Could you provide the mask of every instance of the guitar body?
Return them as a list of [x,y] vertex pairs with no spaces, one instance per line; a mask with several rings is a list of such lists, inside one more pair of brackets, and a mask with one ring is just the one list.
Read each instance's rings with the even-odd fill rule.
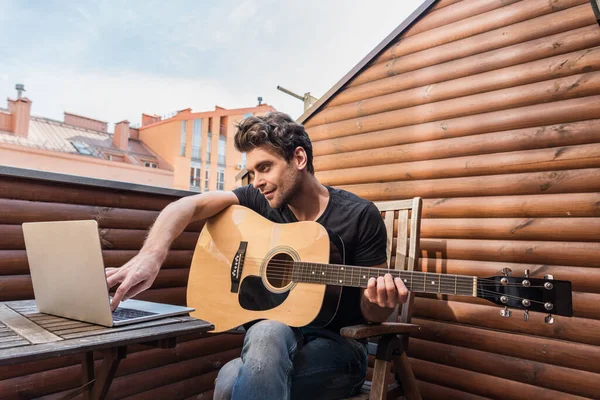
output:
[[327,229],[315,222],[301,222],[285,224],[274,223],[247,208],[240,206],[231,206],[207,221],[199,237],[191,265],[187,293],[187,305],[196,309],[191,316],[209,321],[215,325],[214,333],[226,331],[255,320],[264,319],[276,320],[295,327],[310,325],[324,326],[333,319],[339,303],[342,288],[318,283],[295,282],[292,278],[291,262],[298,261],[320,263],[330,263],[330,251],[332,247]]

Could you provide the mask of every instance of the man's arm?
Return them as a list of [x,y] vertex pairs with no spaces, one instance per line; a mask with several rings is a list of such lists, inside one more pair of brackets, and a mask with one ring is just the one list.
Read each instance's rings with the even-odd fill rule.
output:
[[[370,278],[368,282],[368,287],[362,292],[360,305],[363,316],[370,322],[385,322],[397,305],[405,303],[408,298],[408,290],[400,278],[393,278],[391,274],[387,274],[384,276],[380,276],[376,278]],[[383,263],[375,268],[387,268],[387,264]]]
[[106,275],[109,288],[121,284],[115,293],[111,305],[114,311],[121,300],[128,299],[136,295],[150,287],[154,281],[168,253],[169,248],[172,243],[184,230],[189,223],[193,221],[209,218],[231,205],[240,204],[237,196],[231,191],[216,191],[182,198],[170,204],[162,210],[152,227],[142,248],[136,256],[120,268],[106,268]]

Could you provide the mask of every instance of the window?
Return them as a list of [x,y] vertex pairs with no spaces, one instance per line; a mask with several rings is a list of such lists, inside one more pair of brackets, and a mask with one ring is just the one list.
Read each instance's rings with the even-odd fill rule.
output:
[[157,168],[157,164],[155,162],[145,161],[144,162],[144,166],[150,168]]
[[190,171],[190,187],[191,189],[195,188],[199,189],[200,188],[201,178],[201,170],[200,166],[191,166]]
[[207,143],[207,147],[206,152],[207,150],[206,157],[206,163],[209,164],[210,162],[211,143],[211,133],[208,134]]
[[247,156],[245,152],[243,153],[242,154],[241,169],[245,169],[247,165],[247,158],[246,158]]
[[225,167],[226,144],[226,137],[224,136],[219,136],[218,149],[218,164]]
[[192,156],[191,154],[192,159],[201,160],[201,143],[202,139],[201,137],[202,123],[202,119],[197,119],[193,121],[192,151]]
[[183,120],[181,126],[181,145],[180,154],[181,156],[185,156],[186,144],[186,120]]
[[210,172],[208,164],[206,167],[205,174],[205,181],[204,190],[205,192],[209,190],[209,180]]
[[217,185],[216,189],[219,190],[224,190],[224,177],[225,171],[224,173],[224,168],[219,168],[217,172]]
[[244,119],[245,119],[254,115],[253,113],[245,113],[244,115]]
[[91,155],[92,154],[92,150],[90,148],[87,144],[80,141],[72,141],[71,143],[76,150],[77,150],[79,154],[87,155]]

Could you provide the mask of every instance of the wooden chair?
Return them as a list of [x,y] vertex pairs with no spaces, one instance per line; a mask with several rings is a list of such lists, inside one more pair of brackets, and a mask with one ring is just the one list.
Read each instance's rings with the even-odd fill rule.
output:
[[[341,330],[343,336],[354,339],[369,339],[369,354],[375,357],[372,381],[366,382],[361,393],[351,398],[352,400],[367,399],[396,399],[402,396],[408,400],[422,399],[406,353],[410,333],[418,331],[419,326],[410,324],[414,294],[410,293],[408,301],[403,305],[401,313],[394,312],[388,321],[380,324],[370,324],[346,327]],[[383,215],[387,231],[387,252],[390,269],[413,271],[418,260],[419,252],[420,226],[422,202],[421,198],[416,197],[411,200],[394,201],[375,203]],[[390,384],[388,377],[393,363],[395,382]],[[397,237],[394,233],[394,226],[397,217]],[[394,247],[394,237],[397,243]]]

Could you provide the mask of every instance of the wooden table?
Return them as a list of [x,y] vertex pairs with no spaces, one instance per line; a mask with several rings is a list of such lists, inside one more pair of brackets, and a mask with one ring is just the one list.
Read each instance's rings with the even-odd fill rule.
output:
[[[38,360],[67,355],[82,353],[83,385],[63,398],[68,399],[84,393],[88,399],[104,399],[121,360],[126,357],[128,345],[143,344],[163,348],[173,348],[176,344],[177,336],[207,332],[215,328],[210,323],[187,316],[172,317],[115,328],[110,328],[39,313],[34,300],[0,303],[0,365],[5,365]],[[97,372],[94,370],[93,351],[101,352],[104,358]]]

